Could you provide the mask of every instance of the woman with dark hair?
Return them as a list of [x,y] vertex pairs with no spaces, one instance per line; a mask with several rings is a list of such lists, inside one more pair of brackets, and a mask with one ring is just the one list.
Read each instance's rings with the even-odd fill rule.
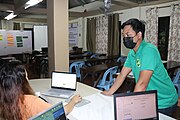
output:
[[[6,120],[26,120],[31,117],[48,108],[52,105],[48,103],[47,103],[41,99],[39,97],[35,96],[34,92],[30,86],[28,82],[27,73],[24,66],[22,65],[18,62],[8,62],[10,63],[6,63],[0,67],[0,116]],[[67,105],[66,104],[64,108],[65,110],[66,115],[67,114],[72,111],[72,110],[76,103],[77,103],[83,99],[79,96],[81,95],[75,95]]]

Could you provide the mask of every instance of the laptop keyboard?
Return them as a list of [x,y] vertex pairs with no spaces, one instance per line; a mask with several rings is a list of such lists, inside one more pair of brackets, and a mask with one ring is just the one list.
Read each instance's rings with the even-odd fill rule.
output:
[[49,89],[46,93],[41,93],[44,95],[55,97],[67,98],[71,97],[74,93],[74,91],[69,90],[55,89],[51,89],[53,88]]
[[72,91],[66,90],[64,90],[60,89],[62,90],[56,89],[51,89],[47,92],[54,94],[68,94],[72,93]]

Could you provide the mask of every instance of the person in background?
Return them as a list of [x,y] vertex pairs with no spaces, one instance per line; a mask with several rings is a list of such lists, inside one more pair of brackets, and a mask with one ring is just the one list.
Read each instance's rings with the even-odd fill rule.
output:
[[171,116],[173,111],[176,109],[177,105],[178,97],[177,92],[161,60],[161,58],[158,49],[153,45],[149,43],[145,42],[144,37],[145,30],[145,26],[144,22],[140,21],[137,19],[130,19],[121,25],[123,30],[122,34],[124,46],[130,49],[131,49],[128,54],[127,59],[122,69],[120,74],[118,76],[113,85],[109,90],[101,92],[103,93],[101,94],[107,95],[111,95],[121,86],[125,79],[128,74],[132,71],[135,78],[136,84],[134,90],[134,92],[146,91],[151,90],[157,90],[158,96],[158,111],[167,115]]
[[[8,62],[4,64],[0,67],[0,118],[2,118],[6,120],[26,120],[31,117],[41,112],[50,107],[52,105],[48,103],[36,96],[34,92],[30,86],[28,82],[27,73],[24,66],[19,62],[15,61],[17,62]],[[80,99],[82,99],[80,95],[75,95],[68,104],[64,106],[65,112],[66,114],[70,113],[75,105],[76,104],[82,100]]]

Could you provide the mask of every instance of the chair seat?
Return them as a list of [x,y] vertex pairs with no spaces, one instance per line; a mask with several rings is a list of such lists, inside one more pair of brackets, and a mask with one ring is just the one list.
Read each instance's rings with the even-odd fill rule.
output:
[[97,85],[98,88],[105,88],[103,89],[107,90],[113,85],[113,81],[112,83],[109,83],[107,80],[104,85]]

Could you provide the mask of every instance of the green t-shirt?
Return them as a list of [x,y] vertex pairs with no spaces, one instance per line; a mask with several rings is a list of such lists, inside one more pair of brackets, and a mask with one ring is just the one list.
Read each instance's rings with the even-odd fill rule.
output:
[[126,61],[124,65],[126,67],[131,68],[136,81],[136,83],[137,83],[140,73],[140,71],[146,70],[150,70],[154,72],[153,73],[151,77],[148,85],[146,90],[157,90],[158,96],[158,108],[160,109],[167,108],[175,104],[178,100],[178,96],[175,88],[161,60],[160,54],[155,46],[149,43],[145,42],[145,40],[143,40],[138,49],[136,53],[132,49],[128,54],[128,56]]

